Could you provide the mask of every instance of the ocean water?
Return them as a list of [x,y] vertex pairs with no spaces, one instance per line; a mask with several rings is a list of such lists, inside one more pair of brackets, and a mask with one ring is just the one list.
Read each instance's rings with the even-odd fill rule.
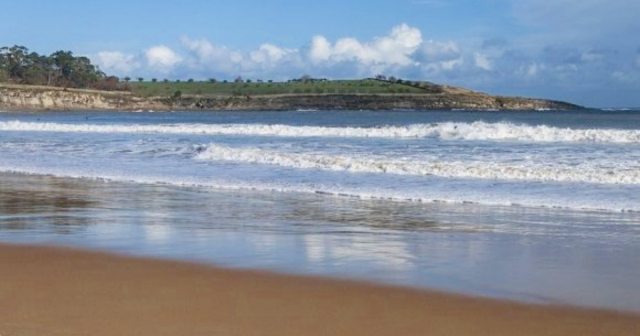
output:
[[1,241],[77,245],[119,252],[201,261],[221,265],[345,277],[529,301],[572,304],[640,311],[640,134],[640,110],[610,111],[593,110],[508,112],[430,111],[135,113],[0,113],[0,237]]

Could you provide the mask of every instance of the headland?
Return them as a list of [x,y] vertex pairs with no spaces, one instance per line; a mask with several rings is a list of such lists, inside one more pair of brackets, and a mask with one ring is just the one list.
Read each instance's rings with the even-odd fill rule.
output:
[[390,82],[386,80],[365,79],[352,81],[325,81],[276,83],[262,82],[258,83],[164,82],[145,82],[125,84],[126,90],[110,90],[78,89],[48,86],[0,84],[0,110],[15,111],[134,111],[142,110],[163,111],[244,111],[317,110],[438,110],[457,109],[480,110],[565,110],[582,109],[577,105],[551,100],[515,97],[495,96],[462,88],[438,85],[426,82]]

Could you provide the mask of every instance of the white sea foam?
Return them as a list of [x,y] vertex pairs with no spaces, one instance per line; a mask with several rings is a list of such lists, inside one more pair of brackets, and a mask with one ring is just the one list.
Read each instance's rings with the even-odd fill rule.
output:
[[384,157],[356,155],[328,155],[301,153],[294,153],[266,150],[258,148],[236,148],[212,144],[195,156],[197,160],[223,161],[230,161],[257,164],[263,164],[306,169],[316,169],[365,173],[409,175],[431,175],[443,177],[510,180],[598,183],[605,184],[640,184],[640,167],[631,167],[623,165],[615,166],[601,166],[596,163],[586,163],[578,166],[557,164],[552,165],[534,164],[523,164],[519,165],[500,162],[476,161],[452,161],[446,162],[434,160],[390,160]]
[[601,111],[605,111],[609,112],[616,111],[631,111],[635,109],[629,108],[602,108]]
[[467,123],[459,123],[449,122],[400,126],[362,127],[341,127],[295,126],[276,124],[176,124],[153,125],[137,124],[119,125],[73,124],[38,122],[6,121],[0,123],[0,131],[58,132],[77,133],[151,133],[207,135],[236,135],[292,137],[326,137],[349,138],[432,138],[444,140],[511,141],[536,142],[580,142],[603,143],[640,143],[640,130],[602,129],[576,129],[552,127],[543,125],[534,126],[504,122],[494,123],[479,122]]
[[566,199],[555,197],[526,198],[522,199],[516,196],[515,201],[513,195],[495,195],[489,198],[485,195],[471,192],[455,193],[448,194],[441,191],[428,192],[405,190],[393,191],[375,188],[356,189],[350,188],[345,188],[335,185],[328,186],[320,185],[267,183],[254,181],[224,180],[210,179],[203,180],[189,177],[174,178],[160,175],[138,176],[132,176],[128,174],[96,174],[79,171],[75,172],[67,169],[45,169],[34,167],[5,167],[0,162],[0,172],[36,175],[52,175],[60,177],[119,182],[211,188],[215,189],[232,190],[272,191],[290,193],[309,193],[340,197],[351,197],[365,200],[372,199],[447,204],[471,204],[495,206],[513,206],[537,208],[548,208],[614,212],[640,212],[640,208],[636,202],[608,202],[599,201]]

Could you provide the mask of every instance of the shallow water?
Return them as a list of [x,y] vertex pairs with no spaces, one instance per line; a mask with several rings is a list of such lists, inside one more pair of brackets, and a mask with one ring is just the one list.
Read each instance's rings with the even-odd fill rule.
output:
[[640,311],[640,189],[640,111],[605,111],[504,113],[500,112],[386,112],[66,113],[0,113],[0,241],[26,243],[72,245],[122,253],[197,261],[230,267],[257,268],[286,272],[345,277],[533,302],[570,304]]
[[640,216],[630,213],[589,212],[515,207],[490,207],[475,205],[428,204],[351,198],[297,193],[222,190],[8,174],[0,176],[0,241],[19,243],[75,246],[138,255],[196,261],[237,268],[256,268],[286,272],[350,278],[541,303],[570,304],[640,311]]

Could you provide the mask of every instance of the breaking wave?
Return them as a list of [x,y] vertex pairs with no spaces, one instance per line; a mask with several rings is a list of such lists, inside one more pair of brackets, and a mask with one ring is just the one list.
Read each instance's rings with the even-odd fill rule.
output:
[[579,129],[561,128],[542,125],[535,126],[503,122],[495,123],[480,122],[466,123],[449,122],[400,126],[360,127],[333,127],[254,124],[175,124],[153,125],[136,124],[126,125],[70,124],[41,122],[4,121],[0,123],[0,131],[60,132],[77,133],[150,133],[206,135],[237,135],[291,137],[327,137],[350,138],[390,138],[394,139],[429,138],[444,140],[509,141],[536,142],[580,142],[603,143],[640,143],[640,130],[600,129]]
[[255,164],[262,164],[305,169],[315,169],[364,173],[410,175],[431,175],[452,178],[463,178],[563,182],[573,182],[611,184],[640,184],[640,168],[623,166],[613,167],[602,167],[595,165],[568,166],[564,165],[551,166],[538,164],[524,165],[511,165],[497,162],[465,161],[456,162],[392,160],[383,157],[349,156],[340,155],[334,156],[315,154],[279,152],[255,148],[237,148],[211,144],[195,156],[196,160],[215,161],[230,161]]

